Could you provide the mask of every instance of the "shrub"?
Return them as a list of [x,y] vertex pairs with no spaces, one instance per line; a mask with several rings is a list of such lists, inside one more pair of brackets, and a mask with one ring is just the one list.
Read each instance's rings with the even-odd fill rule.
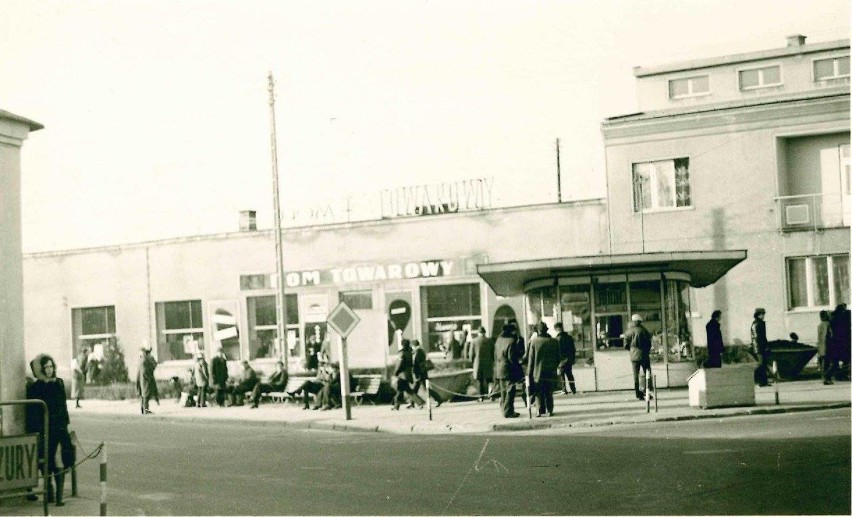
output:
[[126,383],[129,381],[128,370],[126,365],[123,351],[118,339],[107,341],[104,351],[104,357],[98,379],[98,384],[107,385],[117,383]]

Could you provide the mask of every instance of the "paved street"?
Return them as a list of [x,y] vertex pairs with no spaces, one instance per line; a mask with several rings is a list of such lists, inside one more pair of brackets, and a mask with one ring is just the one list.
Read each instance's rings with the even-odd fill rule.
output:
[[[109,451],[109,514],[118,514],[758,514],[850,514],[850,410],[844,409],[801,413],[617,426],[580,430],[562,429],[482,435],[401,435],[304,429],[279,429],[268,425],[185,422],[77,416],[74,426],[87,451],[104,439]],[[80,498],[73,499],[55,515],[84,515],[98,513],[98,467],[91,461],[80,468]],[[33,504],[31,514],[37,514],[41,507]]]

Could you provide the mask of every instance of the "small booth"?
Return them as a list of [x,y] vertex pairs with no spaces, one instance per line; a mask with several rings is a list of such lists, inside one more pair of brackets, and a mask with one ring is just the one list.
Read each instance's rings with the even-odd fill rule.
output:
[[579,389],[585,391],[633,389],[632,368],[622,337],[634,312],[643,316],[645,326],[652,335],[651,362],[659,387],[686,386],[688,378],[696,369],[690,320],[690,287],[704,287],[714,283],[733,267],[746,258],[746,250],[735,250],[587,256],[478,265],[478,273],[499,296],[525,295],[525,335],[537,323],[543,321],[552,329],[555,322],[561,322],[567,332],[573,335],[577,350],[577,358],[573,371]]

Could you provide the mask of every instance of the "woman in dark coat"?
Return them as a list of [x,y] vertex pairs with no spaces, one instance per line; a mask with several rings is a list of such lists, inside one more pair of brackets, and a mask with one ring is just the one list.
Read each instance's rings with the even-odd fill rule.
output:
[[[74,462],[74,450],[68,430],[69,418],[64,381],[56,376],[56,364],[50,355],[40,354],[29,364],[36,379],[27,389],[27,398],[43,400],[47,406],[48,417],[47,460],[46,486],[48,502],[55,502],[57,506],[63,506],[64,472],[60,471],[56,463],[56,451],[61,445],[61,455],[63,470],[71,467]],[[41,408],[31,405],[27,412],[27,431],[42,433],[44,422]],[[39,455],[43,454],[42,443],[40,439],[39,444]],[[51,477],[55,480],[55,494],[52,486]]]

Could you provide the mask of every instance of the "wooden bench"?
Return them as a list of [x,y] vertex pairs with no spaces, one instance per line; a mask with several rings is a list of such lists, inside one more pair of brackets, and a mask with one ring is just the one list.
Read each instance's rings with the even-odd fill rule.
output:
[[270,392],[264,396],[269,398],[274,402],[280,402],[285,403],[293,398],[289,393],[297,390],[305,380],[304,378],[290,377],[283,391],[278,391]]
[[360,406],[365,396],[369,396],[368,401],[375,406],[375,399],[380,387],[382,379],[380,375],[366,375],[364,376],[355,376],[358,382],[355,391],[351,392],[349,396]]

